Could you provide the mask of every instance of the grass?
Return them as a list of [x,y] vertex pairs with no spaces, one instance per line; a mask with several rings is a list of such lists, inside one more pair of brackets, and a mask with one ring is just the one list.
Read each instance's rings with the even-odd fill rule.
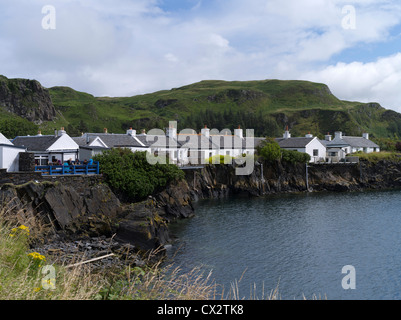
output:
[[360,152],[355,153],[351,156],[355,156],[359,157],[359,159],[363,161],[367,161],[371,163],[376,163],[380,161],[384,161],[385,160],[395,162],[400,162],[401,160],[401,154],[396,152],[383,151],[381,152],[366,153]]
[[[205,124],[216,123],[221,126],[217,129],[228,128],[232,129],[240,123],[242,127],[255,128],[257,135],[281,135],[272,128],[277,127],[279,132],[290,123],[293,136],[305,134],[309,132],[317,136],[340,130],[349,135],[359,135],[363,132],[371,133],[372,138],[401,136],[401,114],[382,108],[377,104],[343,101],[334,96],[325,84],[303,81],[285,81],[273,79],[256,81],[231,81],[207,80],[177,88],[129,97],[96,97],[90,94],[59,86],[47,89],[58,113],[54,121],[44,122],[39,126],[43,134],[53,134],[55,128],[65,127],[70,136],[78,136],[82,132],[102,132],[105,127],[112,133],[124,133],[131,125],[139,132],[143,129],[163,128],[168,126],[168,120],[178,120],[179,130],[189,126],[198,131]],[[10,88],[16,90],[19,79],[8,79],[0,76],[0,83],[7,83]],[[9,117],[6,111],[0,110],[0,116]],[[271,131],[264,128],[272,126]],[[234,116],[226,117],[231,112]]]
[[[47,226],[38,226],[38,222],[34,219],[29,219],[21,209],[16,211],[15,207],[3,204],[0,210],[0,300],[276,300],[281,299],[278,286],[270,291],[266,292],[263,284],[261,290],[254,285],[250,287],[249,296],[240,293],[239,286],[243,277],[238,280],[234,280],[229,288],[225,288],[218,284],[212,277],[212,272],[205,274],[201,268],[194,268],[189,271],[183,272],[180,267],[160,261],[155,264],[143,267],[129,265],[124,269],[108,269],[104,271],[94,271],[89,264],[82,264],[73,267],[55,264],[47,256],[31,251],[30,246],[32,239],[40,239],[42,235],[34,233],[47,231]],[[76,260],[81,261],[81,257],[77,255]],[[313,296],[312,300],[320,297]],[[300,299],[307,299],[304,295]]]
[[[65,128],[70,124],[78,128],[80,122],[84,122],[90,132],[102,132],[103,128],[107,127],[109,132],[124,133],[128,127],[132,126],[139,130],[166,127],[169,120],[179,119],[179,123],[185,123],[186,117],[210,110],[216,113],[246,111],[252,114],[274,117],[280,128],[286,124],[277,119],[288,117],[287,125],[291,122],[294,135],[303,135],[309,132],[315,135],[341,130],[349,135],[358,135],[364,132],[370,132],[372,136],[380,137],[393,136],[391,122],[401,122],[391,117],[383,118],[384,109],[373,105],[339,100],[333,95],[325,84],[302,81],[287,81],[273,80],[251,81],[230,81],[208,80],[177,88],[129,97],[97,97],[65,87],[54,87],[49,89],[54,104],[64,117],[58,121],[57,125],[64,123]],[[221,123],[222,128],[231,127],[232,123]],[[42,124],[43,131],[50,130],[48,125]]]
[[[0,300],[186,300],[243,299],[239,293],[237,280],[227,292],[212,279],[212,273],[204,274],[200,268],[195,268],[188,272],[183,273],[180,268],[172,265],[163,266],[161,261],[154,265],[147,267],[128,266],[124,269],[112,269],[105,271],[93,271],[88,263],[73,267],[54,264],[44,255],[31,251],[30,244],[33,238],[38,239],[41,235],[33,234],[47,229],[43,226],[39,228],[34,221],[25,219],[23,210],[18,211],[13,217],[20,216],[20,220],[10,219],[10,207],[3,205],[0,212]],[[263,299],[278,299],[277,288],[268,295],[262,294]],[[256,299],[258,295],[254,294],[249,298]],[[21,224],[23,219],[29,227]],[[82,259],[77,255],[76,260]]]

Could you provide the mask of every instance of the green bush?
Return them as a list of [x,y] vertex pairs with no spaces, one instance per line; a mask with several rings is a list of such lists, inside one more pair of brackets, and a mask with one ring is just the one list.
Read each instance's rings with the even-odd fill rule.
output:
[[271,162],[277,161],[281,159],[282,155],[282,151],[278,143],[272,139],[266,139],[266,141],[262,144],[258,150],[259,155],[266,161]]
[[302,153],[297,151],[289,150],[284,150],[283,148],[282,153],[282,159],[284,162],[295,163],[306,163],[310,161],[311,159],[310,155],[306,153]]
[[118,191],[132,200],[140,200],[160,189],[166,186],[169,182],[185,178],[184,172],[175,165],[169,164],[158,164],[152,165],[147,161],[146,152],[133,152],[129,149],[123,149],[119,148],[107,151],[100,155],[94,157],[94,161],[99,161],[100,165],[100,172],[104,175],[106,182],[113,190]]

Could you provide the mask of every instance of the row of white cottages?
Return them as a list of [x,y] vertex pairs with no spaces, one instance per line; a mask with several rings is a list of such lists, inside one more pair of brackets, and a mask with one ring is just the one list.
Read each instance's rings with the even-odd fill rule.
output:
[[[205,126],[199,134],[193,130],[177,132],[176,123],[172,122],[165,132],[161,130],[152,130],[147,134],[143,132],[139,134],[131,128],[124,134],[111,134],[105,128],[103,133],[85,133],[79,137],[70,137],[63,128],[56,130],[54,135],[43,135],[39,132],[37,136],[19,136],[10,141],[0,133],[0,167],[9,171],[19,171],[19,153],[24,152],[34,153],[35,165],[47,165],[52,163],[90,159],[97,154],[112,148],[128,148],[134,151],[145,151],[155,154],[164,154],[169,157],[171,162],[179,165],[196,164],[204,164],[209,157],[217,155],[228,155],[232,157],[236,157],[254,154],[256,147],[266,138],[254,138],[251,131],[247,131],[245,137],[242,128],[235,129],[233,134],[228,130],[211,130]],[[311,162],[325,161],[329,160],[335,162],[344,158],[346,154],[358,151],[368,152],[379,152],[380,148],[369,139],[369,135],[365,134],[361,137],[353,137],[345,136],[340,132],[336,132],[333,140],[331,135],[326,135],[325,140],[321,140],[309,134],[304,137],[292,137],[287,127],[282,139],[281,137],[276,139],[281,148],[307,153],[311,156]]]
[[0,167],[9,171],[19,171],[19,152],[29,152],[34,154],[35,165],[45,165],[79,160],[81,161],[88,160],[94,156],[106,150],[114,148],[127,148],[133,151],[144,151],[161,156],[169,156],[170,162],[181,166],[189,164],[205,164],[208,158],[218,155],[228,155],[232,157],[237,157],[247,155],[253,155],[256,147],[264,138],[254,138],[250,132],[245,137],[241,128],[235,129],[233,135],[228,129],[221,132],[204,127],[199,134],[192,130],[178,133],[173,123],[165,132],[161,130],[151,130],[147,135],[144,131],[139,135],[131,128],[124,134],[117,134],[109,133],[105,128],[103,133],[85,133],[78,137],[70,137],[63,128],[56,130],[54,135],[43,135],[39,132],[36,136],[18,136],[10,141],[1,134],[0,147]]
[[346,155],[361,151],[365,153],[380,152],[380,147],[375,143],[369,139],[369,134],[365,133],[360,137],[350,136],[346,136],[340,131],[335,132],[334,138],[328,133],[323,140],[310,134],[305,135],[305,137],[291,137],[288,126],[282,138],[277,138],[276,140],[282,149],[295,150],[300,152],[307,153],[311,156],[311,162],[318,162],[322,161],[327,162],[338,162],[346,157]]

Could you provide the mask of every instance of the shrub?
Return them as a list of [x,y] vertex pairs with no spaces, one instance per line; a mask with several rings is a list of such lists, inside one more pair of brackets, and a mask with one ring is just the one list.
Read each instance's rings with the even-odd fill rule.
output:
[[367,153],[361,152],[357,152],[353,154],[350,156],[355,156],[359,157],[359,159],[363,161],[367,161],[372,163],[376,163],[380,161],[387,160],[387,161],[400,162],[401,158],[399,154],[395,152],[379,152]]
[[260,147],[258,150],[259,155],[265,160],[269,162],[273,162],[281,159],[282,155],[282,151],[278,143],[272,139],[267,139]]
[[93,159],[100,162],[100,171],[104,176],[107,183],[113,190],[118,191],[132,200],[140,200],[160,189],[172,181],[183,179],[185,175],[176,165],[168,164],[158,164],[153,165],[148,162],[146,156],[146,152],[133,152],[129,149],[123,149],[122,148],[109,150],[97,156]]
[[293,163],[306,163],[310,161],[311,159],[310,155],[306,153],[302,153],[297,151],[289,150],[284,150],[283,148],[282,153],[282,160],[286,162]]

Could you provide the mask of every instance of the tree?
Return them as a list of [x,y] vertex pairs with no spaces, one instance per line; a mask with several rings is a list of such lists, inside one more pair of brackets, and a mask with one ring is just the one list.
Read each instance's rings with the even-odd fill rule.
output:
[[36,135],[38,131],[38,126],[31,122],[25,119],[21,118],[12,118],[8,119],[2,120],[0,122],[0,132],[5,136],[10,139],[12,139],[19,135],[23,136],[30,135]]

